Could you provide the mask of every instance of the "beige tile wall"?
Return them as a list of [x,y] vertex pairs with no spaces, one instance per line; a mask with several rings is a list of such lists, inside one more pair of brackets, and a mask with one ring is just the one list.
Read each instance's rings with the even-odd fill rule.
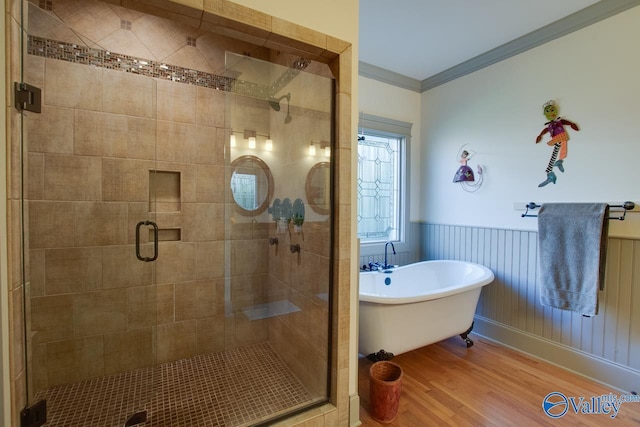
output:
[[[268,340],[268,324],[266,320],[249,320],[242,311],[251,308],[256,305],[268,302],[267,287],[269,276],[268,234],[267,230],[271,224],[247,222],[235,222],[231,221],[227,229],[228,234],[230,297],[231,302],[227,307],[227,312],[231,314],[226,323],[226,348],[234,348],[261,342]],[[226,204],[228,213],[235,213],[235,204]]]
[[[224,226],[220,220],[224,218],[222,183],[224,167],[224,145],[215,126],[196,125],[196,87],[50,59],[45,59],[41,69],[45,107],[42,114],[25,118],[29,156],[29,237],[31,260],[37,282],[30,302],[35,359],[45,365],[34,371],[34,385],[46,387],[165,362],[223,348],[225,327],[214,322],[224,322]],[[154,218],[160,227],[181,228],[181,241],[160,242],[160,260],[152,266],[134,258],[135,223]],[[53,129],[59,119],[65,129],[53,134],[51,142],[41,128],[42,124]],[[225,94],[201,92],[203,100],[213,100]],[[152,254],[148,243],[142,250],[144,257]],[[72,86],[69,82],[79,79],[89,83]],[[150,193],[158,196],[157,203],[149,203]],[[40,64],[40,58],[29,56],[27,60]],[[249,243],[239,249],[256,251]],[[148,234],[141,235],[142,242],[148,242]],[[222,122],[219,118],[207,124]]]
[[[292,232],[290,236],[278,234],[280,241],[278,251],[270,250],[270,260],[272,276],[269,285],[269,295],[271,300],[276,301],[286,298],[301,310],[296,312],[271,318],[269,324],[269,340],[277,351],[314,397],[326,395],[329,351],[329,258],[330,240],[325,237],[330,234],[330,224],[328,219],[322,222],[304,222],[303,227],[303,234]],[[291,253],[287,244],[300,244],[301,253]]]
[[[46,379],[38,379],[37,384],[57,385],[66,378],[77,380],[96,373],[113,372],[116,366],[141,367],[156,359],[163,362],[198,354],[198,348],[220,348],[221,341],[232,347],[268,340],[267,320],[249,321],[242,310],[267,301],[270,266],[266,225],[255,225],[250,233],[238,231],[244,226],[238,223],[228,246],[232,321],[226,329],[213,327],[230,335],[224,340],[216,339],[204,329],[225,314],[224,253],[225,249],[224,158],[225,94],[220,91],[56,60],[30,57],[43,73],[45,109],[41,115],[26,121],[29,138],[31,248],[45,250],[32,253],[34,267],[43,272],[32,314],[36,320],[32,326],[47,360]],[[323,339],[327,342],[328,311],[326,302],[317,303],[307,289],[316,280],[328,285],[328,248],[321,248],[325,256],[317,257],[313,250],[291,265],[296,267],[277,281],[291,289],[288,299],[301,308],[303,313],[282,320],[294,333],[293,341]],[[138,220],[155,218],[160,227],[180,228],[181,241],[160,242],[161,259],[152,267],[134,260],[131,227]],[[145,351],[121,364],[107,358],[97,345],[88,347],[88,336],[114,346],[150,331],[157,333],[157,350],[151,345],[137,347]],[[165,58],[161,50],[185,42],[174,39],[186,31],[147,32],[160,20],[139,13],[133,24],[136,36],[154,37],[154,45],[158,44],[154,58]],[[268,105],[249,101],[241,114],[246,123],[267,127]],[[153,310],[160,303],[157,289],[149,285],[154,271],[156,284],[172,286],[173,298],[162,300],[168,314],[157,329]],[[84,355],[95,355],[91,363],[103,369],[78,369],[74,376],[65,377],[64,359],[52,353],[69,354],[73,348],[74,363],[90,363]],[[85,16],[105,18],[94,25],[113,26],[111,7],[90,2]],[[57,13],[83,34],[82,10],[70,11],[70,1],[65,1]],[[64,124],[49,144],[41,126],[56,129],[58,119]],[[308,224],[310,238],[330,244],[327,238],[313,235],[321,229]],[[288,270],[292,259],[278,258],[285,263],[276,270]],[[296,125],[299,132],[310,124],[299,119]],[[61,304],[71,304],[64,310],[46,311]],[[326,345],[320,351],[326,371]],[[144,203],[151,196],[154,201],[145,212]],[[78,348],[92,348],[91,352],[79,353]],[[89,38],[100,38],[95,28]],[[204,337],[214,338],[210,345]]]

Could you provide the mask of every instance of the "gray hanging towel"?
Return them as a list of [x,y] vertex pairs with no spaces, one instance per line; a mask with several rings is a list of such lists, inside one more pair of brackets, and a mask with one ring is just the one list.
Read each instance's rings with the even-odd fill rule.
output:
[[598,314],[598,291],[604,289],[604,275],[606,258],[608,229],[608,205],[604,203],[550,203],[541,205],[538,215],[539,268],[540,276],[540,301],[544,305],[580,313],[586,316],[592,316]]

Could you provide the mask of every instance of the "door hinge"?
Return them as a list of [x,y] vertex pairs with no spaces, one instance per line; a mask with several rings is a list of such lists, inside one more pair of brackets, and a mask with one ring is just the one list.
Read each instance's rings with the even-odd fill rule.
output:
[[20,413],[20,427],[39,427],[43,425],[47,422],[46,405],[46,400],[43,399],[33,405],[29,407],[24,408]]
[[24,83],[14,82],[15,104],[16,108],[20,111],[28,111],[36,113],[41,113],[41,89],[37,87]]

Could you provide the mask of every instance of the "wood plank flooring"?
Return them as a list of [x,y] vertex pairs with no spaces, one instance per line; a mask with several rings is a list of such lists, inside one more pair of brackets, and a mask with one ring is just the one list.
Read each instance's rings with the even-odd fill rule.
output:
[[[543,400],[550,392],[560,392],[568,398],[573,397],[590,403],[592,398],[612,393],[617,396],[625,393],[618,391],[558,367],[475,336],[475,345],[468,349],[460,338],[456,337],[397,356],[392,360],[403,368],[403,388],[397,418],[388,426],[549,426],[570,425],[597,426],[640,426],[640,402],[622,402],[615,418],[603,413],[595,414],[575,413],[570,404],[566,414],[558,418],[550,418],[542,409]],[[359,393],[361,401],[360,418],[363,426],[382,426],[369,416],[369,369],[372,363],[362,356],[359,360]]]

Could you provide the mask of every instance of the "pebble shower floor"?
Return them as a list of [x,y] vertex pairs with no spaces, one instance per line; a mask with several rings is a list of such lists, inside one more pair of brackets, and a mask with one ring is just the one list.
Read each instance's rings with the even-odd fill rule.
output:
[[[122,427],[129,416],[140,410],[147,410],[147,422],[136,425],[142,427],[182,427],[239,426],[252,424],[278,413],[310,403],[312,398],[303,386],[267,343],[263,343],[225,352],[202,355],[157,366],[51,388],[37,394],[36,401],[47,398],[48,421],[45,427]],[[149,384],[154,384],[152,393],[147,389]]]

